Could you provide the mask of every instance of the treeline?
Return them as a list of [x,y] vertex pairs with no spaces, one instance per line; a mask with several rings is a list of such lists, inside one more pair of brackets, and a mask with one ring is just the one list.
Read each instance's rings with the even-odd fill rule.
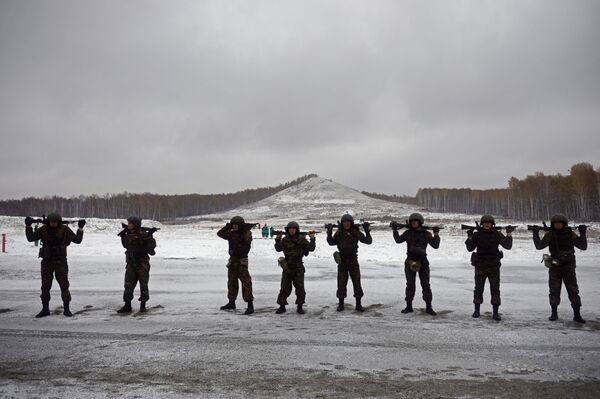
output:
[[571,219],[583,221],[595,221],[600,220],[600,170],[595,170],[591,163],[579,163],[572,166],[568,175],[545,175],[540,172],[522,179],[511,177],[506,188],[500,189],[476,190],[465,188],[459,189],[429,188],[419,189],[416,196],[416,205],[435,211],[480,214],[489,213],[499,216],[517,219],[541,220],[548,219],[555,213],[563,213]]
[[416,205],[416,197],[409,196],[405,195],[395,195],[397,194],[390,195],[372,192],[362,191],[362,195],[363,194],[369,197],[381,200],[400,203]]
[[163,195],[147,193],[135,194],[128,193],[84,196],[65,198],[57,196],[42,198],[29,197],[18,200],[8,200],[0,201],[0,215],[13,216],[41,215],[53,211],[57,211],[65,217],[100,218],[122,219],[132,215],[137,215],[145,219],[162,220],[221,212],[261,200],[289,187],[299,184],[318,175],[314,174],[309,174],[277,186],[248,189],[232,193],[214,194]]

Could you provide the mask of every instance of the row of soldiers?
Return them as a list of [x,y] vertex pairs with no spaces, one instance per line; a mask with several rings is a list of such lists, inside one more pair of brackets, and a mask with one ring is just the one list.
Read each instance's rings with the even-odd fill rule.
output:
[[[570,227],[564,215],[554,215],[542,239],[539,234],[542,227],[533,227],[533,241],[537,249],[549,248],[550,254],[545,260],[549,271],[549,279],[551,314],[549,320],[557,320],[561,289],[564,282],[574,313],[574,322],[585,323],[580,313],[581,304],[575,269],[575,247],[583,250],[587,249],[586,226],[578,226],[579,235]],[[64,316],[72,316],[69,305],[71,298],[68,278],[67,245],[82,243],[85,220],[78,220],[78,230],[74,233],[56,212],[45,218],[42,228],[33,230],[34,219],[27,217],[25,221],[28,242],[41,240],[42,309],[36,317],[49,316],[50,291],[54,277],[60,285]],[[507,226],[505,235],[496,227],[493,216],[485,215],[480,220],[481,228],[467,230],[466,249],[472,253],[471,262],[475,270],[474,308],[473,317],[479,318],[485,283],[489,281],[494,320],[500,320],[500,270],[502,254],[499,248],[511,249],[513,227]],[[427,246],[438,249],[440,244],[439,227],[427,228],[422,215],[413,212],[409,218],[407,225],[391,224],[395,243],[407,243],[407,256],[405,262],[406,289],[405,294],[406,306],[401,313],[413,313],[413,301],[416,291],[416,277],[419,277],[426,313],[435,316],[432,304],[433,297],[430,285],[430,266],[427,256]],[[370,245],[372,241],[369,222],[358,226],[351,215],[344,214],[334,234],[335,225],[327,225],[327,244],[337,247],[334,258],[338,268],[337,283],[338,312],[344,311],[348,280],[353,282],[356,311],[363,312],[362,300],[363,294],[358,256],[359,243]],[[145,312],[149,294],[150,256],[155,254],[156,242],[153,236],[155,229],[142,228],[142,219],[131,216],[119,235],[126,252],[126,267],[123,298],[124,304],[117,313],[131,313],[135,286],[140,283],[140,311]],[[297,222],[289,222],[284,232],[276,232],[274,249],[284,255],[278,260],[282,270],[281,287],[277,300],[279,314],[286,312],[287,299],[295,287],[297,312],[303,315],[305,299],[303,258],[316,249],[315,232],[302,233]],[[236,301],[241,284],[242,298],[247,304],[246,315],[254,313],[252,283],[248,267],[248,255],[251,248],[253,224],[246,223],[242,216],[234,216],[216,235],[228,241],[229,248],[228,275],[228,302],[221,310],[236,310]],[[401,235],[399,229],[406,227]]]
[[[566,287],[574,314],[573,320],[579,323],[586,323],[580,313],[581,302],[576,275],[575,248],[587,250],[586,225],[578,226],[579,235],[569,226],[567,217],[556,214],[551,219],[551,225],[540,239],[541,226],[532,227],[534,244],[537,250],[549,248],[550,255],[545,257],[545,263],[548,268],[551,312],[549,320],[557,320],[562,284]],[[511,226],[506,226],[506,235],[496,228],[494,216],[485,215],[480,218],[480,228],[467,229],[466,249],[472,253],[471,262],[474,267],[475,288],[473,298],[474,307],[473,318],[479,318],[486,279],[489,283],[494,321],[500,321],[500,270],[503,254],[499,247],[510,250],[513,243],[512,234],[515,228]],[[432,306],[433,297],[430,282],[430,264],[427,257],[427,246],[438,249],[440,244],[439,227],[426,228],[422,214],[412,213],[406,226],[391,223],[395,243],[407,243],[407,256],[405,262],[406,287],[405,294],[406,307],[400,312],[412,313],[416,287],[416,277],[419,277],[427,315],[437,315]],[[338,312],[344,311],[348,280],[352,280],[356,311],[363,312],[362,299],[363,293],[358,255],[359,242],[368,245],[373,242],[369,223],[362,223],[362,232],[350,214],[344,214],[334,234],[335,225],[327,225],[327,244],[338,247],[333,256],[338,266],[337,283]],[[275,238],[275,250],[284,254],[278,261],[282,268],[281,287],[277,300],[279,307],[275,312],[279,314],[286,312],[287,299],[295,287],[297,312],[303,315],[306,293],[304,287],[305,268],[302,259],[316,249],[315,232],[302,233],[297,222],[290,222]],[[236,309],[236,300],[241,282],[243,299],[247,304],[246,314],[254,313],[251,277],[248,268],[248,254],[251,247],[252,235],[250,230],[253,225],[246,223],[242,217],[236,215],[216,234],[229,242],[228,283],[228,303],[221,307],[222,311]],[[407,228],[401,235],[399,231],[402,226]]]
[[[25,231],[27,240],[31,242],[40,240],[42,245],[38,254],[41,259],[41,293],[42,309],[35,317],[40,318],[50,315],[49,306],[52,283],[55,277],[60,287],[63,304],[63,314],[68,317],[73,316],[70,307],[71,295],[69,289],[67,254],[67,248],[71,243],[80,244],[83,239],[83,231],[86,221],[81,219],[77,223],[78,227],[75,233],[58,213],[51,213],[44,219],[41,227],[34,230],[32,226],[37,221],[30,217],[25,218]],[[122,245],[126,250],[126,265],[124,282],[123,307],[119,309],[117,313],[127,313],[132,312],[131,303],[134,297],[134,290],[138,282],[140,286],[140,312],[146,312],[146,303],[149,299],[149,292],[148,285],[150,269],[150,256],[155,254],[156,242],[153,236],[154,229],[143,228],[141,218],[133,216],[127,219],[127,223],[119,234]]]

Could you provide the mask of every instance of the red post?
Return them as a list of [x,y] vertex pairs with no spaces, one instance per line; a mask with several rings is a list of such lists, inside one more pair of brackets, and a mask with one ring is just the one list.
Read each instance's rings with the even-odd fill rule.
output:
[[2,233],[2,253],[6,253],[6,234],[4,233]]

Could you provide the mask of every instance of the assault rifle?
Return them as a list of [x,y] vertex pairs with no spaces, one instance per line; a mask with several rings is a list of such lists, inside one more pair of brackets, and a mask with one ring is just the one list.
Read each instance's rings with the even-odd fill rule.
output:
[[545,231],[549,231],[551,230],[550,226],[549,228],[544,220],[542,223],[542,226],[536,225],[527,225],[527,230],[530,231],[537,231],[541,230]]
[[[475,222],[475,226],[473,226],[462,224],[461,226],[461,230],[475,230],[479,231],[484,230],[483,226],[482,226],[477,222]],[[492,230],[496,230],[498,231],[506,229],[512,229],[513,231],[519,226],[508,225],[506,226],[492,226]]]
[[[303,232],[301,231],[297,232],[297,235],[303,235],[305,236],[312,232],[312,233],[319,234],[320,232],[321,231],[317,231],[311,230],[307,232]],[[282,236],[286,234],[286,231],[284,230],[276,230],[273,232],[273,236],[277,236],[281,235]]]
[[[542,221],[542,226],[536,225],[527,225],[527,230],[530,231],[537,231],[541,230],[546,232],[551,230],[552,228],[548,226],[547,225],[545,221]],[[577,226],[577,228],[581,230],[582,229],[587,230],[588,226],[584,224],[582,224]],[[571,227],[569,226],[565,226],[569,228]]]
[[[156,231],[160,230],[160,228],[152,227],[153,228],[141,227],[142,230],[145,231],[148,235],[152,237],[152,236]],[[128,225],[124,223],[121,223],[122,227],[122,231],[117,234],[117,236],[122,236],[128,232]]]
[[[45,215],[42,215],[42,218],[33,219],[33,218],[29,217],[25,218],[30,220],[27,221],[31,221],[32,224],[48,224],[48,221]],[[81,219],[77,220],[61,220],[61,224],[64,225],[79,223],[79,221],[85,221],[85,219]]]
[[[341,229],[343,228],[342,224],[343,223],[339,221],[336,223],[328,223],[324,225],[324,227],[327,231],[334,228]],[[370,226],[375,223],[368,222],[365,222],[361,223],[355,223],[353,227],[357,229],[361,226],[365,229],[365,225],[367,230],[370,230]]]
[[[404,222],[406,223],[401,223],[396,221],[392,221],[389,226],[393,229],[397,230],[398,229],[408,229],[411,227],[409,221]],[[422,225],[421,228],[427,230],[431,230],[436,229],[440,230],[444,228],[443,226],[432,226]]]

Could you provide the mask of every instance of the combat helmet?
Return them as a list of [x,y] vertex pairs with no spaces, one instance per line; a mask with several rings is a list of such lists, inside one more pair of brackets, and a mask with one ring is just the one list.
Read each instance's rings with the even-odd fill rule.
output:
[[48,223],[55,222],[59,225],[62,223],[62,219],[61,215],[56,212],[51,212],[46,218],[46,220]]
[[563,223],[565,227],[568,225],[568,219],[565,215],[561,214],[556,214],[552,216],[551,220],[551,224],[553,227],[554,223]]
[[245,221],[243,217],[239,216],[235,216],[231,218],[230,223],[232,225],[237,225],[240,227],[242,227],[245,223]]
[[289,229],[291,228],[295,228],[296,229],[296,233],[297,235],[300,229],[298,223],[294,221],[290,221],[287,225],[285,229],[286,233],[290,234],[289,233]]
[[140,228],[142,223],[142,219],[139,217],[135,216],[131,216],[127,218],[127,222],[133,224],[134,227],[136,228]]
[[344,214],[341,218],[341,223],[346,222],[344,221],[349,221],[353,226],[354,222],[354,219],[352,215],[348,214]]
[[482,225],[485,223],[490,223],[493,225],[495,225],[495,220],[493,216],[488,214],[484,215],[483,215],[480,220],[480,224]]
[[421,226],[424,224],[424,217],[419,213],[412,213],[409,217],[409,223],[415,220],[419,222]]

